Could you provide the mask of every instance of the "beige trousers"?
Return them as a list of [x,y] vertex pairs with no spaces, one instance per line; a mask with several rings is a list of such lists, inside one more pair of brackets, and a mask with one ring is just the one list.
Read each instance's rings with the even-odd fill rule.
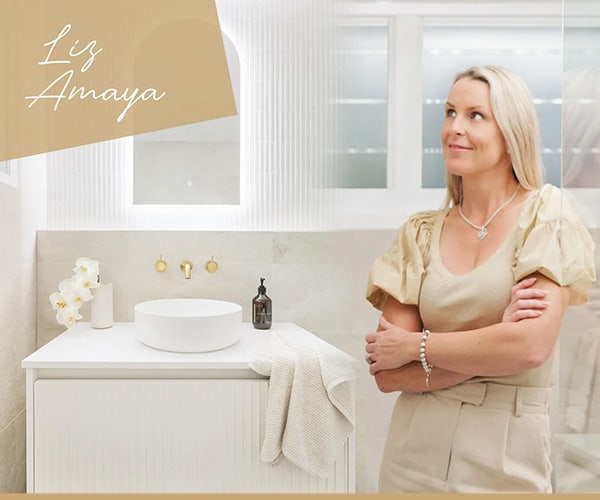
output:
[[550,434],[548,412],[550,389],[501,385],[490,383],[475,382],[461,384],[453,388],[427,393],[401,393],[394,408],[381,466],[379,487],[381,493],[416,492],[488,493],[499,492],[551,492]]

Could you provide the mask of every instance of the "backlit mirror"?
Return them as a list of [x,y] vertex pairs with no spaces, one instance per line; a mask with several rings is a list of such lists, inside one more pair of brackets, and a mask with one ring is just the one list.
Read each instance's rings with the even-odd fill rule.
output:
[[228,36],[223,33],[223,39],[238,115],[171,128],[134,136],[133,145],[133,204],[163,205],[167,204],[236,205],[240,203],[240,99],[240,63],[237,51]]

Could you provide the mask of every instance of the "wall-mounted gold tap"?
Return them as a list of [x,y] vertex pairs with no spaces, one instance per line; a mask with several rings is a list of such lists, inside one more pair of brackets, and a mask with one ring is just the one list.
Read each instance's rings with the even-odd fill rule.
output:
[[167,268],[167,263],[164,259],[162,253],[159,260],[155,263],[155,270],[160,273],[165,272]]
[[205,270],[210,273],[213,273],[217,271],[219,266],[218,265],[218,264],[214,259],[212,256],[210,260],[206,262],[205,266]]
[[190,279],[191,277],[191,272],[193,267],[192,263],[188,260],[183,260],[180,265],[180,269],[184,272],[185,278],[186,279]]

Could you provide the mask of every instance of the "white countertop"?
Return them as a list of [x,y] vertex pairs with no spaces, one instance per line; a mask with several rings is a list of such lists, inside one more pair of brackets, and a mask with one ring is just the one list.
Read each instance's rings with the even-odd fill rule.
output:
[[133,322],[115,323],[113,327],[105,329],[94,329],[86,322],[77,324],[45,345],[22,361],[22,367],[28,369],[65,369],[69,368],[82,369],[92,368],[101,369],[249,369],[249,361],[258,354],[268,349],[268,340],[272,334],[279,332],[293,332],[311,342],[320,343],[324,341],[311,333],[292,323],[274,323],[270,330],[257,330],[249,323],[244,323],[242,335],[239,341],[226,349],[204,353],[176,353],[157,350],[146,346],[135,338]]

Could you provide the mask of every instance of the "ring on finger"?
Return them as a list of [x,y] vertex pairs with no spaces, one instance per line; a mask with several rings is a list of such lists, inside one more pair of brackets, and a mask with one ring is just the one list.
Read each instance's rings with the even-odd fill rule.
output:
[[375,361],[371,358],[369,353],[368,352],[365,356],[365,361],[369,364],[373,364],[374,362]]

